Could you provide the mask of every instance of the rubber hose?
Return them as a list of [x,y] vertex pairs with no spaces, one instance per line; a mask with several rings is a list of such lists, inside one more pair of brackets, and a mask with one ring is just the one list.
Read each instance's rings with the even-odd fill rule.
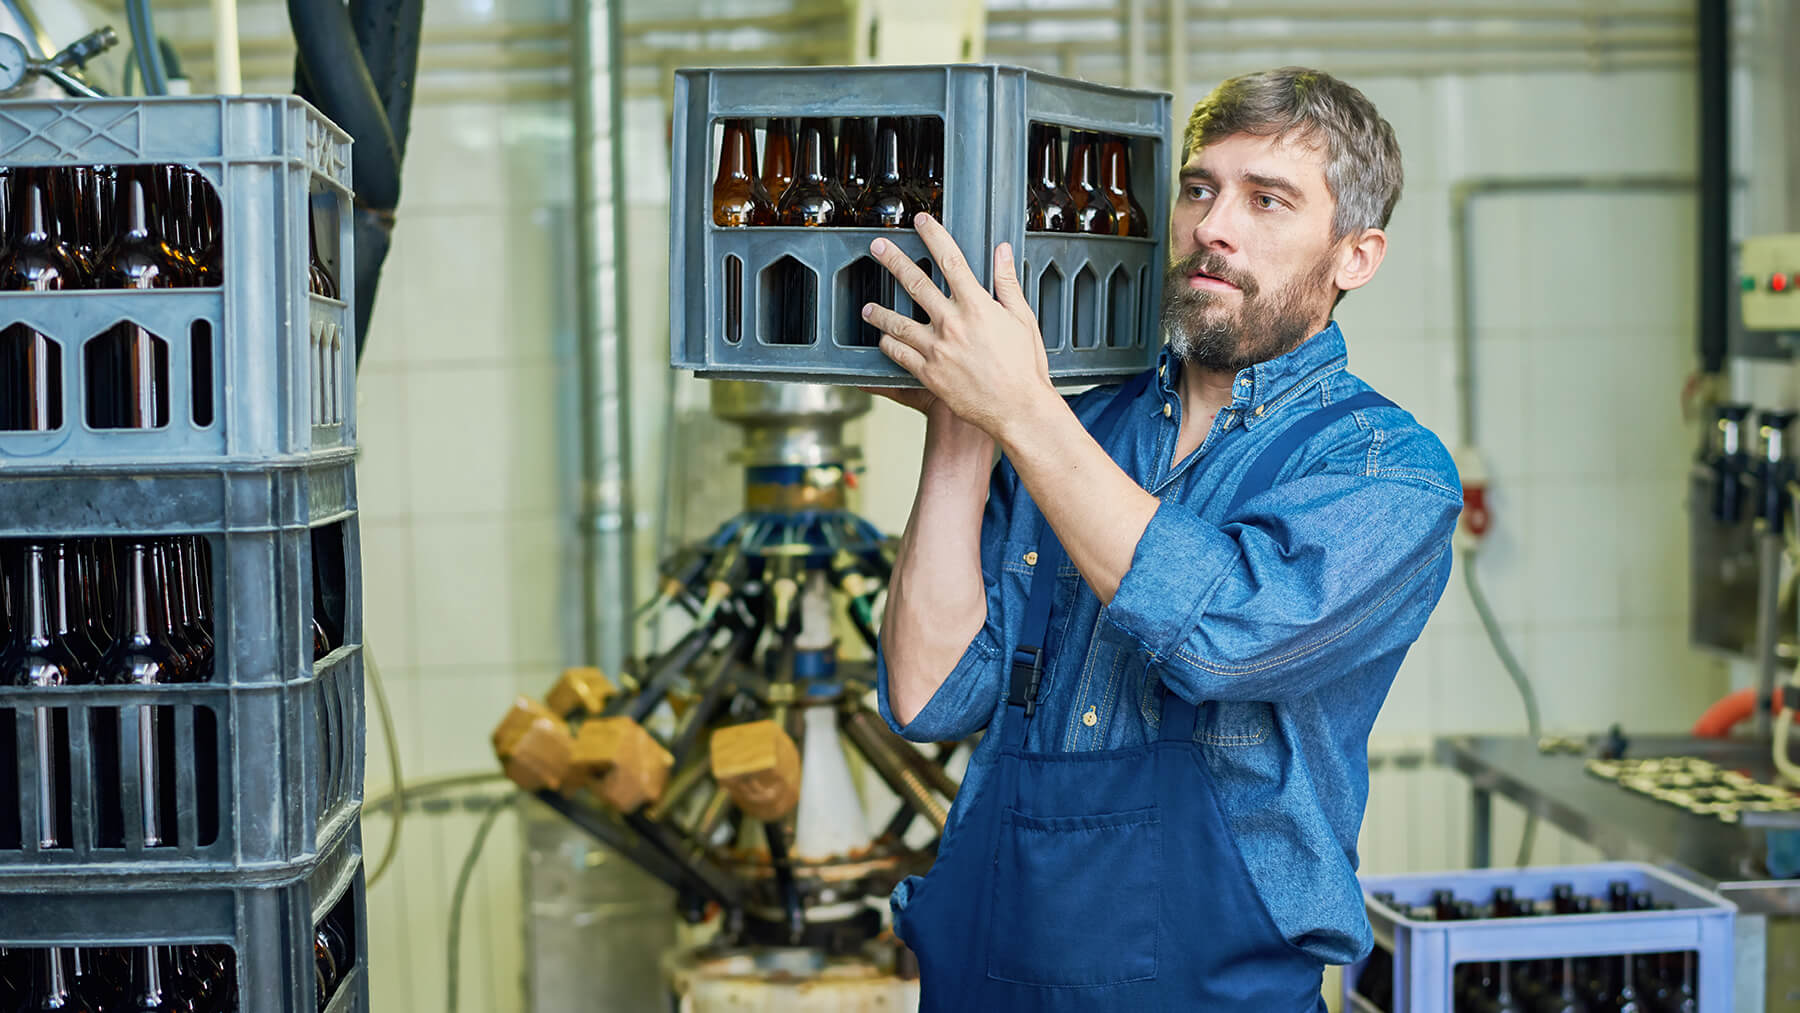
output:
[[356,41],[348,10],[337,0],[288,0],[289,17],[298,49],[299,76],[307,85],[305,92],[324,113],[352,136],[355,143],[352,170],[357,203],[390,214],[398,204],[400,183],[399,156],[386,114]]
[[127,23],[138,68],[147,95],[163,95],[167,93],[167,81],[148,0],[126,0]]

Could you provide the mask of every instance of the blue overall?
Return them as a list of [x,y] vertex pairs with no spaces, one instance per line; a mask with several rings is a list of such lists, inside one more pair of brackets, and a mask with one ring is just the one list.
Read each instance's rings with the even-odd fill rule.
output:
[[[990,733],[1001,736],[993,785],[912,896],[897,930],[921,963],[921,1013],[952,1011],[1074,1013],[1209,1011],[1252,1013],[1323,1013],[1321,962],[1284,939],[1271,919],[1224,820],[1195,732],[1199,708],[1172,692],[1165,697],[1159,741],[1135,748],[1095,752],[1026,753],[1023,746],[1043,670],[1041,654],[1064,550],[1040,515],[1038,553],[1004,715]],[[1296,422],[1255,460],[1233,498],[1234,507],[1271,484],[1281,465],[1305,439],[1345,413],[1390,402],[1371,392],[1317,410]],[[1106,447],[1125,408],[1152,380],[1148,372],[1121,386],[1090,432]]]

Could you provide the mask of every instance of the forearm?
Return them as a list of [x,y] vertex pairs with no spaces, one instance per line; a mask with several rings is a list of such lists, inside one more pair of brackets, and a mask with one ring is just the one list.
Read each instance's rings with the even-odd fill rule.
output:
[[1035,504],[1048,521],[1070,559],[1103,604],[1110,602],[1132,564],[1137,545],[1159,506],[1159,500],[1139,486],[1090,435],[1065,401],[1055,396],[1042,399],[1027,413],[1001,430],[1002,447]]
[[964,654],[986,620],[986,600],[981,567],[980,534],[995,444],[986,434],[940,408],[930,413],[918,491],[891,575],[880,639],[888,673],[889,704],[895,718],[904,725],[917,716]]

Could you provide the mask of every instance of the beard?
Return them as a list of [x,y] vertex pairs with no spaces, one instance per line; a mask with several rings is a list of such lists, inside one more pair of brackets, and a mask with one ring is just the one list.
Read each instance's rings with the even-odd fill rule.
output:
[[[1213,371],[1235,373],[1257,363],[1274,359],[1292,350],[1313,333],[1319,295],[1328,286],[1335,269],[1334,257],[1330,252],[1283,287],[1265,295],[1255,278],[1230,268],[1221,254],[1202,249],[1171,265],[1166,272],[1161,320],[1171,351],[1186,364]],[[1235,315],[1225,312],[1227,293],[1191,289],[1187,282],[1195,272],[1203,272],[1239,287],[1240,305]]]

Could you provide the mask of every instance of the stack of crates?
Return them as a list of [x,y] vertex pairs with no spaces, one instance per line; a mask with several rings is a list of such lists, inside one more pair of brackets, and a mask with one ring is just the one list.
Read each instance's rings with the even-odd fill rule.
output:
[[[0,944],[17,963],[57,947],[92,956],[110,947],[200,947],[221,957],[243,1013],[309,1013],[320,1008],[315,941],[324,926],[337,950],[326,1010],[368,1010],[360,812],[364,768],[362,614],[356,491],[350,138],[302,101],[285,96],[0,102],[0,165],[19,167],[173,165],[196,169],[216,193],[222,272],[215,286],[161,290],[0,293],[0,328],[22,323],[55,345],[51,382],[60,392],[60,424],[47,431],[0,431],[0,540],[87,545],[90,539],[197,537],[210,582],[214,660],[209,680],[171,685],[16,686],[16,672],[0,674],[0,826]],[[156,335],[155,378],[168,393],[165,425],[141,430],[90,426],[91,341],[124,320]],[[315,257],[337,284],[335,296],[315,294]],[[58,776],[40,785],[40,755],[52,755]],[[161,749],[152,771],[144,734]]]
[[[848,227],[720,227],[713,222],[711,197],[725,119],[749,119],[763,133],[773,117],[937,119],[943,138],[941,219],[982,284],[992,289],[992,249],[1011,242],[1023,291],[1040,324],[1050,376],[1059,381],[1082,384],[1122,379],[1153,366],[1161,346],[1159,324],[1174,155],[1169,94],[1100,85],[1002,65],[681,70],[675,80],[670,286],[671,364],[709,378],[917,387],[917,383],[870,341],[859,316],[867,278],[884,271],[869,255],[871,241],[886,237],[944,287],[944,278],[914,230]],[[1148,236],[1058,234],[1026,231],[1030,130],[1038,125],[1124,138],[1130,153],[1130,190],[1148,214]],[[770,308],[781,295],[786,271],[798,275],[805,311],[793,315],[812,324],[806,333],[793,333]],[[889,308],[923,319],[900,291]]]
[[[1496,1008],[1493,992],[1502,981],[1517,1008],[1528,1009],[1556,999],[1566,976],[1580,993],[1584,981],[1613,992],[1604,1008],[1613,1009],[1625,978],[1623,961],[1632,961],[1630,982],[1641,1010],[1692,1008],[1698,1013],[1728,1013],[1733,1003],[1735,906],[1717,895],[1645,863],[1613,862],[1573,866],[1500,869],[1360,877],[1376,945],[1370,956],[1343,969],[1342,1010],[1366,1013],[1429,1013]],[[1559,887],[1575,898],[1606,898],[1611,890],[1649,902],[1634,909],[1555,914]],[[1466,902],[1465,917],[1440,921],[1433,912],[1438,903]]]

